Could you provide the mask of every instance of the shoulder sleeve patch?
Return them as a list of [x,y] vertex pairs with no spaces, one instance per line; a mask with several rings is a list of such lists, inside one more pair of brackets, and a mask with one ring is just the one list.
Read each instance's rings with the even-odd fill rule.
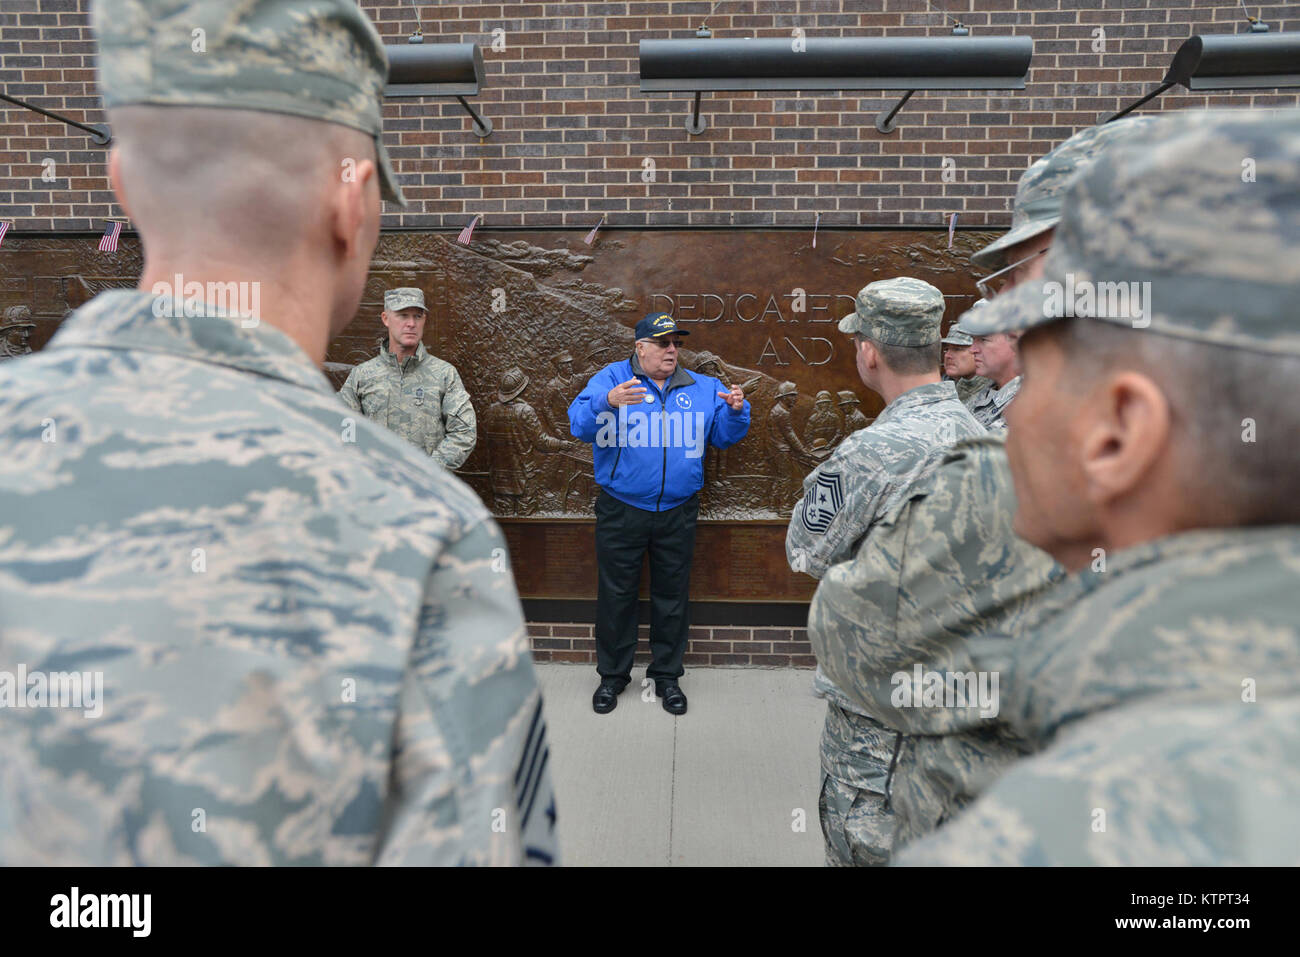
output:
[[841,474],[837,472],[820,472],[817,476],[816,482],[804,496],[799,518],[802,525],[806,530],[815,534],[824,534],[843,505],[844,497]]

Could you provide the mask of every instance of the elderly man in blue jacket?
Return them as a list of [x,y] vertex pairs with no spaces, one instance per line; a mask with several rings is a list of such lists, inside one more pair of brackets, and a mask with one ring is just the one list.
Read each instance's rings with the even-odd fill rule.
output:
[[704,478],[703,457],[709,443],[720,449],[737,443],[748,431],[751,410],[740,387],[725,388],[718,379],[681,368],[678,354],[686,334],[667,313],[649,313],[635,327],[635,352],[630,358],[610,364],[595,374],[568,409],[572,435],[594,445],[594,476],[601,489],[596,504],[595,544],[598,569],[598,601],[595,633],[600,684],[593,697],[593,709],[601,715],[612,711],[629,680],[637,641],[637,605],[642,557],[649,550],[652,660],[646,672],[668,713],[685,714],[688,702],[679,685],[688,629],[689,584],[699,493]]

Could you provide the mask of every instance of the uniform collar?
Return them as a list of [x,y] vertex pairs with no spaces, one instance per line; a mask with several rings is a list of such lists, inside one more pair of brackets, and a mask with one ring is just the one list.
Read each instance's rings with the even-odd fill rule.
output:
[[[1294,688],[1296,650],[1286,637],[1252,640],[1248,624],[1236,629],[1207,607],[1207,581],[1212,578],[1226,584],[1266,563],[1294,581],[1300,549],[1300,525],[1193,529],[1113,552],[1099,569],[1090,567],[1071,573],[1042,599],[1041,611],[1018,648],[1015,669],[1034,677],[1034,684],[1023,680],[1003,705],[1004,718],[1019,730],[1029,729],[1036,735],[1052,732],[1064,722],[1132,698],[1175,691],[1190,691],[1223,685],[1218,661],[1228,661],[1244,675],[1273,673]],[[1264,607],[1286,599],[1275,593],[1262,593],[1251,599]],[[1080,663],[1103,662],[1105,667],[1081,668]],[[1152,631],[1151,623],[1158,618],[1162,631]]]
[[[429,355],[422,342],[419,342],[413,355],[400,364],[404,370],[408,367],[415,368],[422,364]],[[389,346],[389,339],[385,338],[381,343],[381,354],[396,365],[399,365],[397,357],[391,350]]]
[[876,424],[883,424],[904,411],[930,405],[950,399],[958,402],[955,384],[950,380],[915,387],[898,396],[886,406],[876,420]]
[[991,388],[990,395],[994,404],[998,410],[1002,410],[1015,396],[1018,391],[1022,377],[1017,376],[1000,388]]
[[[666,382],[664,389],[665,393],[674,388],[692,385],[696,381],[678,361],[673,374]],[[631,369],[635,375],[647,378],[649,377],[640,364],[635,352],[631,358]]]
[[196,316],[155,315],[156,296],[149,291],[120,289],[103,292],[68,316],[46,348],[92,347],[175,355],[202,362],[234,368],[285,381],[329,395],[334,392],[327,378],[295,341],[265,321],[246,329],[239,317],[226,315],[214,306],[198,307],[208,314]]

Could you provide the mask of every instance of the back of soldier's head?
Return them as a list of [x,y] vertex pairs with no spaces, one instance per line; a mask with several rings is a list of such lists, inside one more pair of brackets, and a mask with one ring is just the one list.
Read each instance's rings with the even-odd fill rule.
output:
[[217,0],[95,0],[94,25],[98,43],[99,84],[115,135],[115,180],[148,244],[151,235],[169,243],[182,239],[191,249],[206,240],[258,255],[277,252],[289,237],[318,226],[322,194],[340,182],[373,164],[376,195],[403,202],[382,142],[379,104],[387,66],[382,44],[366,16],[349,0],[275,0],[253,4],[234,4]]
[[[1104,407],[1122,385],[1151,384],[1163,398],[1162,425],[1136,446],[1160,444],[1170,467],[1161,472],[1167,498],[1181,501],[1180,527],[1300,523],[1300,424],[1300,326],[1295,315],[1300,296],[1300,110],[1197,113],[1163,119],[1142,142],[1106,152],[1069,189],[1042,281],[1024,285],[970,316],[972,334],[1024,329],[1025,384],[1008,410],[1009,443],[1015,463],[1016,443],[1028,440],[1055,392],[1059,417],[1070,418],[1074,430],[1106,413]],[[1094,486],[1103,460],[1094,457],[1087,477]],[[1034,451],[1025,445],[1022,460],[1032,466]]]

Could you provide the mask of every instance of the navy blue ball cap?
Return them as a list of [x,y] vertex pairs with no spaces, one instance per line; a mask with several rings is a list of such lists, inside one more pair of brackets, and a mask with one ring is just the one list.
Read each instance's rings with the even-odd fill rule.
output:
[[668,313],[658,312],[651,312],[638,322],[635,328],[635,336],[636,340],[651,338],[657,338],[674,333],[681,335],[690,335],[689,331],[679,328],[672,317]]

